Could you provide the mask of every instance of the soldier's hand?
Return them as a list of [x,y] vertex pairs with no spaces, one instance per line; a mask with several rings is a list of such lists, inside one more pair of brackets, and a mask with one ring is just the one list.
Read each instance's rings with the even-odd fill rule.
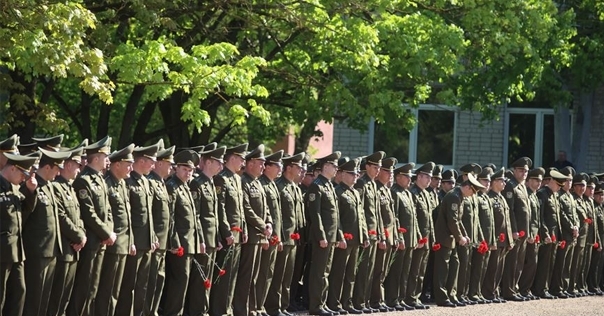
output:
[[513,249],[514,248],[514,244],[510,244],[512,245],[508,246],[508,251]]
[[81,242],[81,244],[80,242],[82,248],[85,247],[85,246],[87,242],[87,238],[88,237],[84,236]]
[[33,193],[37,187],[38,185],[37,181],[35,177],[35,173],[33,172],[31,172],[30,177],[27,179],[25,184],[29,191]]
[[218,242],[216,249],[216,251],[218,251],[222,250],[223,246],[221,242]]
[[72,242],[71,246],[74,250],[74,251],[78,252],[80,251],[82,247],[81,244],[73,244]]
[[114,244],[117,238],[117,234],[116,236],[115,232],[112,232],[109,238],[103,241],[103,244],[110,246]]
[[328,245],[328,244],[327,240],[320,240],[319,242],[319,246],[322,248],[326,248]]
[[280,242],[279,243],[277,246],[277,251],[279,251],[279,252],[283,251],[283,244],[284,243]]
[[159,240],[156,238],[152,245],[151,246],[152,250],[151,248],[152,252],[160,248]]
[[232,235],[228,237],[227,236],[226,241],[227,245],[229,246],[233,244],[235,239],[233,235]]
[[273,229],[272,231],[272,226],[271,224],[267,224],[265,228],[264,234],[266,235],[264,236],[270,237],[272,235]]
[[405,242],[401,240],[398,244],[398,245],[397,249],[400,250],[404,250],[406,247]]
[[518,232],[514,232],[513,235],[513,239],[516,240],[519,238],[519,233]]
[[369,247],[370,244],[368,240],[365,240],[363,244],[363,248],[365,248]]
[[597,250],[599,252],[601,252],[603,249],[601,245],[600,246]]
[[490,248],[490,250],[497,250],[497,246],[495,245],[491,245]]
[[263,243],[262,245],[261,243],[261,247],[263,250],[267,250],[269,248],[269,244],[267,243]]
[[200,252],[201,254],[205,254],[206,252],[206,247],[205,243],[201,243],[200,246]]
[[527,242],[530,244],[534,244],[535,241],[534,238],[527,238]]
[[246,234],[242,234],[242,243],[245,244],[248,242],[248,235]]
[[379,249],[384,250],[386,249],[386,242],[384,241],[380,241],[378,245]]
[[129,256],[135,256],[136,254],[136,248],[134,244],[132,245],[131,245],[129,254],[131,255]]
[[550,237],[546,237],[545,239],[545,243],[547,244],[552,243],[552,239]]
[[347,244],[345,240],[343,240],[338,243],[338,248],[342,249],[346,249],[347,248]]
[[177,254],[178,253],[178,249],[170,249],[169,251],[173,254]]
[[462,237],[458,242],[460,246],[464,246],[467,245],[468,241],[467,243],[466,237]]

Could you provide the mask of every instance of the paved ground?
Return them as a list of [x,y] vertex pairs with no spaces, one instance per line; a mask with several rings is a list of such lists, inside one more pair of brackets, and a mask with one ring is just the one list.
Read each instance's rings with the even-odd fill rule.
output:
[[[419,316],[440,315],[480,315],[513,316],[536,315],[559,316],[570,315],[574,316],[585,315],[604,315],[604,296],[589,296],[586,297],[566,299],[530,301],[524,302],[508,302],[504,304],[472,305],[474,306],[450,308],[431,306],[430,310],[394,312],[374,314],[369,315],[391,316],[402,315],[415,315]],[[296,315],[309,315],[305,313],[299,313]]]

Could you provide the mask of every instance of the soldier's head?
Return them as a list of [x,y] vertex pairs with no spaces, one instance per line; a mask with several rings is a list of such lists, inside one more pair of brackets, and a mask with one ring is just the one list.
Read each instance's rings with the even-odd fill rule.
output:
[[154,168],[154,172],[164,179],[169,176],[172,170],[172,166],[175,162],[174,161],[174,156],[175,146],[171,146],[171,147],[164,149],[158,151]]
[[11,183],[15,185],[20,184],[33,174],[32,167],[37,163],[39,159],[39,155],[33,156],[22,156],[14,154],[6,153],[1,153],[6,159],[6,163],[2,169],[1,173],[4,178]]
[[218,174],[223,169],[223,165],[224,161],[223,159],[226,148],[225,146],[216,148],[201,152],[201,160],[200,165],[204,166],[202,169],[204,174],[210,178],[211,178]]
[[177,153],[174,157],[174,161],[176,165],[175,170],[175,174],[182,182],[186,183],[192,178],[193,172],[198,164],[200,158],[198,153],[194,151],[190,150],[184,150]]
[[527,182],[527,186],[534,192],[536,192],[541,186],[542,181],[546,171],[545,170],[544,168],[538,167],[540,168],[535,168],[530,170],[528,173],[527,178],[528,178]]
[[506,185],[507,179],[505,173],[505,168],[501,168],[500,170],[491,175],[491,177],[490,190],[495,191],[493,192],[499,193],[503,191]]
[[251,176],[255,178],[259,177],[263,173],[265,166],[265,162],[266,160],[264,156],[264,145],[260,144],[253,150],[245,156],[246,161],[245,172]]
[[393,171],[394,176],[394,180],[396,184],[405,189],[409,188],[412,178],[415,174],[412,172],[414,167],[415,167],[415,163],[411,162],[403,165]]
[[584,195],[589,198],[593,197],[596,186],[597,185],[599,181],[597,177],[593,175],[592,174],[587,182],[587,184],[586,189]]
[[481,172],[478,174],[477,179],[480,184],[485,187],[482,191],[486,191],[490,189],[491,181],[492,181],[491,176],[493,175],[494,171],[489,167],[484,167]]
[[569,167],[561,168],[560,173],[567,177],[561,190],[568,191],[571,189],[573,181],[574,176],[575,178],[576,173],[575,169],[573,167],[567,166]]
[[350,187],[354,186],[359,176],[359,169],[360,159],[356,158],[358,159],[349,160],[338,166],[338,170],[341,175],[341,182]]
[[586,190],[587,181],[589,180],[589,176],[584,173],[580,173],[582,174],[576,174],[573,178],[573,184],[572,186],[573,192],[579,196],[583,196]]
[[[134,160],[133,169],[138,173],[143,175],[147,175],[153,170],[156,161],[160,143],[159,142],[153,145],[145,147],[135,147],[133,153]],[[161,142],[163,145],[163,140]]]
[[302,152],[295,155],[282,158],[283,168],[283,175],[290,181],[296,183],[301,180],[304,172],[305,171],[303,167],[304,159],[306,155],[304,152]]
[[248,143],[244,143],[233,147],[227,148],[225,153],[224,160],[225,161],[224,166],[232,172],[235,173],[239,173],[245,165],[245,157],[247,153]]
[[368,177],[372,179],[375,179],[378,175],[381,168],[382,162],[383,157],[384,158],[385,154],[386,153],[382,151],[378,151],[366,157],[365,157],[364,161],[365,171]]
[[110,168],[110,172],[118,179],[124,179],[129,177],[132,167],[134,160],[132,153],[134,149],[134,144],[130,144],[130,145],[112,153],[108,157],[111,163]]
[[442,174],[444,166],[440,164],[436,165],[433,171],[433,173],[430,184],[430,187],[436,190],[440,187],[442,179]]
[[341,156],[341,154],[338,150],[322,158],[317,159],[317,164],[321,167],[320,171],[323,176],[328,179],[334,178],[337,171],[338,165],[338,161]]
[[86,158],[86,164],[91,168],[98,171],[101,171],[107,168],[110,162],[108,156],[111,150],[111,137],[106,136],[95,143],[89,145],[83,148],[85,152]]
[[391,186],[393,179],[393,174],[394,168],[398,161],[396,158],[390,157],[382,160],[382,165],[378,174],[377,179],[378,181],[387,186]]
[[532,167],[532,160],[527,157],[523,157],[518,159],[511,164],[511,166],[513,170],[514,177],[518,183],[524,183],[527,178],[529,169]]
[[485,189],[485,188],[476,178],[473,174],[468,174],[467,176],[467,180],[461,183],[460,187],[461,187],[462,194],[466,197],[471,196],[474,194],[478,193],[480,191]]
[[273,180],[277,178],[281,173],[283,169],[283,165],[282,158],[284,153],[282,149],[278,151],[265,157],[266,158],[264,171],[263,172],[269,179]]
[[416,170],[416,180],[415,182],[418,187],[422,189],[426,189],[429,185],[431,181],[432,176],[432,172],[435,166],[435,162],[427,162]]

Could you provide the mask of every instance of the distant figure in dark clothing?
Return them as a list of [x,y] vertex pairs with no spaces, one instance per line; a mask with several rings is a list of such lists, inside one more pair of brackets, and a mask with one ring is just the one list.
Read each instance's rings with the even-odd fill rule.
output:
[[553,163],[553,167],[558,168],[556,169],[560,170],[568,166],[573,167],[574,169],[574,165],[571,162],[567,160],[567,152],[562,150],[558,152],[558,159]]

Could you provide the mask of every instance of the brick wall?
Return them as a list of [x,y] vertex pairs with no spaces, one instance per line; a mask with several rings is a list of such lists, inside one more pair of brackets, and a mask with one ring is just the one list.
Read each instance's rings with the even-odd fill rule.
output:
[[464,112],[457,112],[457,130],[455,134],[456,140],[456,148],[454,152],[453,165],[456,169],[470,162],[474,162],[483,165],[489,163],[493,163],[499,168],[503,163],[503,152],[504,118],[503,111],[500,112],[500,117],[499,121],[494,121],[482,122],[483,126],[481,127],[481,113],[462,111]]
[[585,161],[586,165],[582,170],[589,172],[597,172],[599,173],[604,171],[604,156],[603,158],[604,150],[604,89],[601,88],[597,90],[592,107],[591,120],[591,126],[589,135],[587,156]]
[[363,132],[349,127],[345,121],[334,120],[334,129],[333,138],[334,150],[341,151],[342,156],[355,157],[363,156],[369,154],[368,151],[369,141],[367,132]]

